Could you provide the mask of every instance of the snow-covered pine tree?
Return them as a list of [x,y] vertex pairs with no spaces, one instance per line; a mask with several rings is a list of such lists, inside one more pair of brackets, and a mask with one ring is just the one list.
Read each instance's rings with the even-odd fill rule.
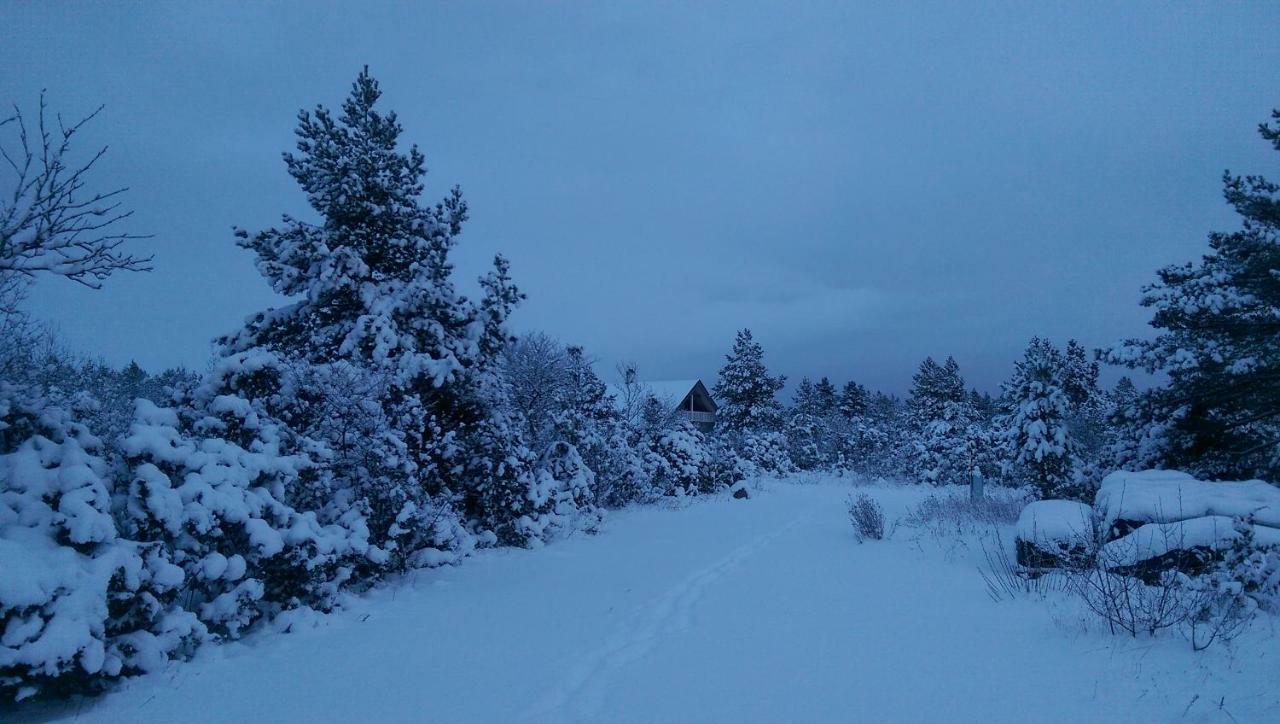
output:
[[594,472],[597,500],[602,504],[617,507],[642,497],[643,475],[639,458],[629,446],[616,402],[605,384],[596,374],[582,347],[570,346],[565,350],[564,379],[552,419],[559,437],[577,449],[587,467]]
[[818,404],[813,383],[806,375],[797,384],[791,407],[787,412],[784,432],[786,437],[788,454],[794,465],[801,470],[812,470],[820,466],[820,453],[818,447],[819,432],[817,414]]
[[926,358],[913,378],[913,384],[908,404],[909,428],[912,438],[912,475],[920,480],[939,485],[968,483],[971,468],[967,442],[970,436],[969,427],[974,421],[974,412],[956,361],[949,357],[943,365],[939,365],[931,358]]
[[540,454],[528,448],[521,430],[529,427],[512,412],[509,384],[502,374],[501,353],[514,340],[506,330],[508,316],[523,297],[511,281],[503,258],[496,258],[493,271],[480,281],[485,291],[480,307],[484,327],[479,347],[480,353],[465,379],[478,394],[478,398],[463,397],[463,405],[479,400],[475,408],[479,414],[462,440],[465,451],[462,466],[464,508],[481,529],[494,534],[499,545],[535,546],[578,529],[594,530],[599,522],[594,485],[596,476],[583,462],[574,444],[560,439]]
[[908,406],[903,400],[882,392],[875,392],[870,399],[867,416],[867,433],[863,439],[865,453],[860,456],[861,460],[859,472],[880,477],[914,479],[915,437]]
[[825,375],[814,386],[813,390],[817,413],[824,418],[835,414],[838,410],[839,401],[835,386]]
[[825,376],[816,384],[805,376],[798,385],[793,404],[787,419],[786,433],[790,456],[795,465],[803,470],[840,468],[844,460],[841,442],[845,425],[839,409],[839,402],[834,385]]
[[850,420],[867,414],[870,401],[870,395],[866,388],[854,381],[849,381],[845,385],[841,393],[838,406],[840,413]]
[[[1151,325],[1162,332],[1153,340],[1131,339],[1109,352],[1109,361],[1168,375],[1169,385],[1152,396],[1153,418],[1167,427],[1167,456],[1163,464],[1192,470],[1203,477],[1234,479],[1253,477],[1274,480],[1280,478],[1280,320],[1280,185],[1259,176],[1234,176],[1224,173],[1224,197],[1243,220],[1239,231],[1216,232],[1209,235],[1210,252],[1197,263],[1168,266],[1158,271],[1159,281],[1143,289],[1142,304],[1154,311]],[[1259,125],[1261,136],[1280,152],[1280,126]],[[1272,112],[1272,119],[1280,123],[1280,109]]]
[[794,394],[790,412],[793,416],[797,414],[815,416],[819,416],[821,406],[817,396],[815,385],[809,377],[805,376],[798,383]]
[[763,360],[763,348],[753,338],[749,328],[737,331],[733,347],[720,371],[713,392],[718,404],[716,434],[725,437],[753,474],[784,474],[794,467],[788,456],[786,439],[783,434],[784,412],[775,395],[785,386],[785,376],[771,376]]
[[726,433],[760,432],[779,431],[782,425],[782,406],[775,397],[785,384],[785,376],[771,376],[763,361],[763,348],[753,338],[749,328],[737,332],[732,350],[726,357],[726,363],[720,370],[713,392],[719,406],[717,413],[717,428]]
[[1099,363],[1078,341],[1070,339],[1063,354],[1063,388],[1068,398],[1071,410],[1068,422],[1068,428],[1081,464],[1080,475],[1087,484],[1095,485],[1111,470],[1106,470],[1105,450],[1107,446],[1106,420],[1108,411],[1104,393],[1099,386]]
[[1167,423],[1155,419],[1155,392],[1140,392],[1128,376],[1120,379],[1107,397],[1106,444],[1100,457],[1107,468],[1135,471],[1161,467],[1168,458],[1166,429]]
[[415,145],[404,153],[398,146],[402,129],[394,113],[381,114],[374,108],[382,92],[366,68],[357,78],[338,118],[323,107],[299,113],[297,153],[284,154],[288,172],[299,183],[322,223],[312,224],[286,216],[283,226],[251,234],[238,229],[239,244],[257,254],[257,267],[277,292],[298,299],[293,304],[253,315],[240,332],[221,339],[225,354],[267,348],[285,359],[321,364],[344,360],[384,373],[388,381],[387,412],[404,434],[409,454],[430,494],[442,494],[461,485],[451,477],[457,466],[457,432],[473,424],[484,412],[460,403],[472,390],[461,390],[466,372],[478,363],[481,338],[492,326],[452,285],[449,256],[468,213],[458,188],[436,206],[421,206],[425,158]]
[[388,452],[403,444],[401,456],[381,461],[398,474],[408,475],[416,491],[395,514],[392,530],[456,519],[449,506],[461,505],[475,525],[495,533],[501,543],[527,543],[516,531],[521,517],[543,515],[533,468],[537,457],[523,445],[518,424],[504,412],[502,383],[496,371],[496,357],[509,340],[504,322],[522,296],[511,282],[506,260],[495,258],[494,270],[481,281],[486,295],[475,305],[455,290],[449,258],[468,213],[458,188],[434,206],[422,206],[424,157],[415,145],[404,151],[398,146],[402,129],[393,112],[384,114],[375,109],[381,90],[366,68],[357,78],[337,117],[323,107],[299,113],[297,154],[285,154],[286,165],[322,221],[316,225],[285,216],[283,226],[251,234],[238,230],[241,246],[256,252],[258,269],[278,292],[298,299],[293,304],[252,316],[240,332],[221,339],[225,356],[263,349],[290,363],[321,365],[345,362],[384,382],[383,413],[395,434]]
[[944,365],[939,365],[929,356],[921,364],[920,368],[913,377],[913,382],[908,401],[908,410],[915,426],[923,428],[929,421],[946,418],[948,406],[967,403],[967,395],[963,379],[960,374],[958,364],[953,358],[948,357]]
[[1031,340],[1022,359],[1016,362],[1013,375],[1004,387],[1004,398],[1010,408],[1002,421],[1003,433],[1010,450],[1013,476],[1024,477],[1021,481],[1032,484],[1043,498],[1070,498],[1081,499],[1087,494],[1080,477],[1080,461],[1068,426],[1072,410],[1068,388],[1068,372],[1062,353],[1049,341],[1036,337]]

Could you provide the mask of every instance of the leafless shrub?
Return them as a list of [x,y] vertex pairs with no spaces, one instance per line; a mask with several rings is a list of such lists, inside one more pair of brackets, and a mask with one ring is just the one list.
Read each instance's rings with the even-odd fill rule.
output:
[[855,497],[851,496],[848,500],[848,512],[854,529],[855,535],[859,543],[869,540],[882,540],[885,536],[885,520],[883,509],[875,499],[863,492]]
[[1089,611],[1105,623],[1113,634],[1124,633],[1135,637],[1141,634],[1153,635],[1161,631],[1184,623],[1189,617],[1189,602],[1175,574],[1162,575],[1158,585],[1150,586],[1135,577],[1114,573],[1100,565],[1071,575],[1072,589]]
[[[1246,593],[1237,573],[1227,561],[1215,563],[1204,575],[1190,576],[1176,568],[1155,572],[1143,570],[1124,549],[1098,547],[1090,566],[1066,573],[1069,589],[1081,600],[1089,612],[1105,623],[1112,634],[1153,635],[1168,629],[1180,629],[1198,652],[1217,642],[1228,642],[1242,633],[1248,626],[1258,606]],[[1182,525],[1164,529],[1163,549],[1181,554],[1191,551]]]
[[1211,580],[1195,582],[1196,594],[1185,625],[1186,634],[1196,652],[1203,650],[1217,642],[1230,642],[1246,630],[1256,613],[1256,603],[1231,582]]
[[995,496],[991,495],[975,500],[965,495],[935,495],[927,497],[911,510],[903,521],[905,525],[919,529],[936,537],[957,537],[985,533],[995,526],[1011,524],[1015,522],[1027,502],[1025,497],[1019,494]]

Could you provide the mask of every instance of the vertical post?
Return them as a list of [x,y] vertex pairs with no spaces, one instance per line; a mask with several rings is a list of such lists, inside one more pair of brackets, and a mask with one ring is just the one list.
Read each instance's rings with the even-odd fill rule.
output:
[[971,471],[971,488],[970,492],[971,502],[977,502],[982,500],[984,496],[984,481],[979,469],[976,465]]

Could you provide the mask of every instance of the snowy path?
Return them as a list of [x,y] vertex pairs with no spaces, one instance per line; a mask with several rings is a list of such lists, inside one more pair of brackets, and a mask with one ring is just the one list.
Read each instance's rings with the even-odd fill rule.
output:
[[[169,674],[130,682],[120,691],[80,707],[79,719],[89,721],[1051,721],[1183,720],[1201,721],[1236,720],[1280,720],[1280,696],[1276,692],[1280,639],[1268,631],[1238,653],[1194,655],[1180,639],[1134,642],[1072,631],[1042,602],[991,603],[968,551],[950,557],[931,542],[916,544],[902,530],[893,541],[858,546],[852,538],[843,507],[844,485],[776,485],[751,500],[702,502],[680,511],[646,510],[615,516],[602,536],[572,540],[542,550],[489,552],[456,569],[428,572],[415,582],[365,598],[316,627],[209,650],[192,664],[174,666]],[[891,519],[926,493],[909,487],[874,489]]]

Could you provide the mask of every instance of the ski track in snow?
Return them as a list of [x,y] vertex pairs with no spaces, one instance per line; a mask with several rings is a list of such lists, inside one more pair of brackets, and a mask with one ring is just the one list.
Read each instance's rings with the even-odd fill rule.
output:
[[694,624],[694,612],[706,589],[782,535],[813,518],[813,513],[800,517],[735,549],[715,563],[691,574],[653,601],[638,608],[601,647],[586,654],[572,667],[562,683],[521,716],[522,721],[563,721],[567,718],[579,721],[591,720],[602,710],[613,674],[644,658],[667,636],[689,630]]

